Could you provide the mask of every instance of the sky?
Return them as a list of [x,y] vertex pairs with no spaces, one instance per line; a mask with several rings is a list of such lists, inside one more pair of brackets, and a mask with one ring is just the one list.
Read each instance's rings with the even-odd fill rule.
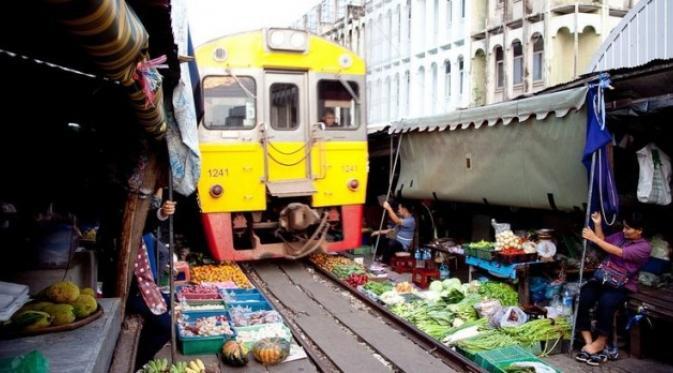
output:
[[319,3],[320,0],[194,0],[187,0],[191,34],[194,45],[197,46],[212,39],[229,34],[269,27],[286,27],[298,19],[315,5]]

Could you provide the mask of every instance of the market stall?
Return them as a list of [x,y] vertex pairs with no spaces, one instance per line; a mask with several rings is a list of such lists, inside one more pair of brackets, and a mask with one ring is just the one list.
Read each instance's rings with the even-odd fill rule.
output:
[[374,302],[380,304],[405,322],[418,329],[444,348],[449,348],[476,362],[488,371],[497,372],[509,371],[515,367],[536,366],[549,371],[558,371],[537,357],[562,352],[569,336],[570,324],[566,316],[534,319],[520,308],[517,292],[509,285],[495,281],[474,281],[463,283],[457,278],[432,281],[427,290],[405,281],[394,281],[382,276],[377,276],[366,268],[343,256],[323,254],[315,254],[310,260],[325,273],[338,279],[355,292],[359,292]]

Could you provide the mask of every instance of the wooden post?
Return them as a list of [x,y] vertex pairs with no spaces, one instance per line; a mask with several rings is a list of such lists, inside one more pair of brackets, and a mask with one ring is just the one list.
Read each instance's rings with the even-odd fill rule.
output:
[[133,264],[136,258],[137,250],[140,245],[147,216],[151,201],[151,196],[157,186],[160,173],[156,154],[146,148],[146,160],[143,167],[139,168],[133,177],[138,181],[137,185],[131,186],[127,199],[123,216],[117,267],[116,297],[121,298],[121,312],[123,318],[125,314],[125,308],[134,269]]

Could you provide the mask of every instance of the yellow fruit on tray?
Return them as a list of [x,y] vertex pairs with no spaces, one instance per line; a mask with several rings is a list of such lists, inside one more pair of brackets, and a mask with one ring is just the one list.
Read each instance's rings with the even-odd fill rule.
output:
[[82,288],[80,291],[80,295],[88,295],[95,298],[96,295],[93,289],[91,288]]
[[27,304],[23,306],[19,312],[17,312],[17,314],[22,311],[44,311],[45,308],[54,304],[55,303],[43,301],[39,301],[37,302],[32,302]]
[[80,295],[80,290],[78,286],[72,282],[68,281],[61,281],[63,282],[58,282],[50,286],[43,291],[44,296],[49,300],[56,303],[70,303],[75,301]]
[[69,324],[75,321],[76,317],[74,313],[74,306],[67,304],[57,304],[50,306],[46,307],[44,311],[53,316],[52,325],[56,326]]
[[28,310],[30,311],[21,311],[12,316],[12,324],[19,329],[22,329],[26,331],[34,331],[42,329],[50,326],[53,318],[51,315],[45,312]]
[[210,282],[225,282],[229,281],[233,282],[238,286],[244,288],[251,288],[252,286],[247,278],[238,265],[234,263],[230,264],[226,263],[219,265],[208,265],[193,267],[191,270],[191,277],[193,281],[197,283]]
[[98,306],[95,298],[86,294],[82,294],[75,302],[71,303],[74,309],[74,313],[77,318],[83,318],[88,316],[95,312]]

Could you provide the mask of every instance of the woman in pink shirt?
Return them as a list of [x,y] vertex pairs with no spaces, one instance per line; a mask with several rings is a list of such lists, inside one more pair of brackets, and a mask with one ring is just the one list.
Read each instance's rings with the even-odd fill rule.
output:
[[[622,231],[606,237],[602,228],[602,220],[600,212],[594,212],[591,217],[594,224],[595,230],[587,227],[583,230],[583,237],[608,254],[601,267],[610,267],[618,272],[625,273],[627,277],[624,285],[618,286],[594,277],[587,282],[582,288],[578,307],[577,326],[584,340],[585,345],[575,359],[596,367],[606,359],[606,355],[602,353],[606,346],[608,338],[612,333],[612,323],[615,312],[624,302],[629,291],[637,291],[637,282],[639,269],[648,261],[652,247],[649,242],[643,238],[643,216],[636,212],[624,220]],[[589,312],[596,304],[596,340],[593,339]]]

